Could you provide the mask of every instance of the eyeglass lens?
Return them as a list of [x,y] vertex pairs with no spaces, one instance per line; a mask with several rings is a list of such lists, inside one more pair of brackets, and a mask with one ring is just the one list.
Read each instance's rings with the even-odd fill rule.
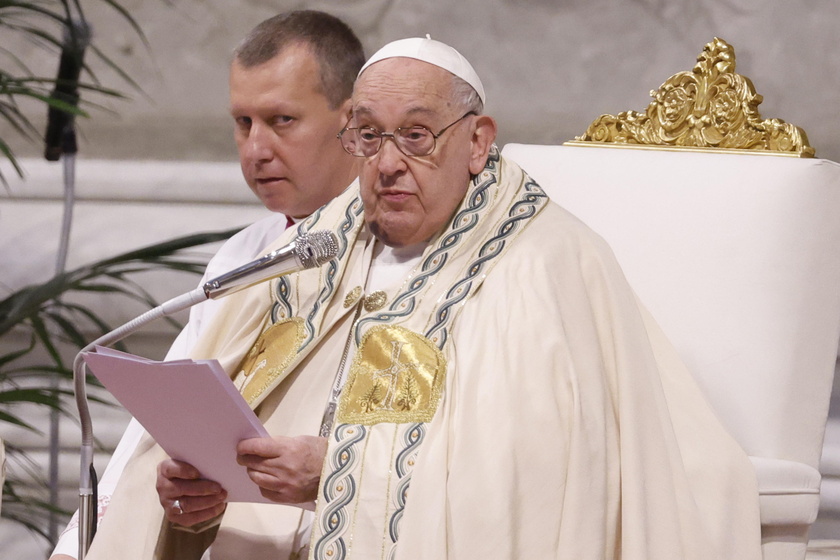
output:
[[430,154],[434,150],[435,142],[434,136],[427,128],[416,126],[408,128],[398,128],[392,133],[382,133],[371,127],[364,127],[357,129],[347,129],[341,137],[345,150],[352,154],[358,154],[369,158],[379,152],[386,138],[392,138],[400,151],[409,156],[422,156]]
[[473,112],[468,112],[460,118],[446,126],[436,135],[426,128],[421,126],[415,126],[403,128],[398,128],[392,133],[380,132],[373,127],[345,128],[339,135],[343,148],[352,155],[363,157],[372,157],[378,153],[386,138],[391,138],[401,152],[408,156],[419,157],[429,155],[434,151],[437,139],[441,134]]

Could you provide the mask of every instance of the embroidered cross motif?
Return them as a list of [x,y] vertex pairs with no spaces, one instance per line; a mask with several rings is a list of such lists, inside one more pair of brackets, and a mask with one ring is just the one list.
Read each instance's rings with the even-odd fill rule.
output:
[[337,419],[341,422],[368,425],[384,422],[404,423],[428,421],[434,415],[442,390],[446,367],[446,363],[440,350],[423,336],[399,326],[381,326],[370,329],[364,336],[351,365],[349,378],[342,393]]
[[400,358],[403,342],[395,341],[391,341],[391,363],[387,368],[372,371],[372,377],[375,383],[382,379],[386,380],[387,388],[384,398],[380,400],[378,410],[394,410],[392,405],[400,375],[404,372],[408,372],[417,368],[418,364],[406,364],[401,362]]

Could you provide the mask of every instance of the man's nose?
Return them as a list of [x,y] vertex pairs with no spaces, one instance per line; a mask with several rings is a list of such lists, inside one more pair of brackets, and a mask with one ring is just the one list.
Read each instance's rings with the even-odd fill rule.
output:
[[394,136],[384,136],[382,145],[378,154],[377,168],[381,174],[388,176],[393,175],[406,169],[405,155],[398,149]]
[[273,147],[274,138],[273,131],[268,127],[258,122],[251,125],[246,143],[246,157],[254,162],[267,161],[271,160],[274,156]]

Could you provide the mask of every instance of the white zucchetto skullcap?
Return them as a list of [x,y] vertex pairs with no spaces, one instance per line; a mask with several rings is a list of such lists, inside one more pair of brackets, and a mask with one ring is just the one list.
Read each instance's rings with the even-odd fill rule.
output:
[[465,81],[474,88],[482,102],[485,103],[485,93],[482,83],[471,64],[456,50],[450,46],[432,39],[427,34],[426,38],[410,38],[394,41],[385,45],[369,58],[360,71],[359,76],[363,73],[365,69],[375,63],[385,59],[400,57],[411,58],[426,62],[446,70]]

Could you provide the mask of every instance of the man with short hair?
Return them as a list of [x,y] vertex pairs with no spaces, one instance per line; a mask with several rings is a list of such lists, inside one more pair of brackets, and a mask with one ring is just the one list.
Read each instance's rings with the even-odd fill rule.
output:
[[[112,502],[113,526],[94,541],[95,558],[197,558],[210,542],[210,558],[288,558],[303,552],[294,545],[311,532],[307,557],[320,560],[388,558],[399,560],[567,558],[596,560],[761,559],[755,476],[747,457],[717,421],[671,347],[635,297],[605,243],[581,223],[547,198],[540,187],[495,148],[496,122],[483,113],[484,89],[472,66],[455,49],[431,39],[407,39],[384,46],[364,66],[354,89],[351,120],[339,136],[344,149],[361,160],[360,189],[344,192],[300,226],[302,230],[329,229],[338,236],[339,252],[334,262],[234,294],[223,303],[213,336],[200,338],[192,357],[218,359],[273,436],[244,440],[237,446],[238,460],[274,505],[225,503],[225,492],[214,482],[171,476],[185,465],[169,460],[151,445],[136,457],[121,500]],[[112,527],[134,527],[120,536]],[[288,231],[273,246],[289,242]]]
[[[323,12],[304,10],[277,15],[258,24],[235,50],[230,70],[230,111],[235,123],[234,133],[244,178],[264,206],[275,213],[249,226],[226,242],[209,262],[201,283],[263,255],[265,247],[296,221],[301,220],[345,190],[357,176],[357,162],[341,148],[335,138],[349,117],[350,97],[354,80],[364,60],[362,45],[351,29],[339,19]],[[124,467],[144,432],[138,423],[132,420],[99,484],[100,518],[105,510]],[[197,338],[210,325],[220,301],[210,300],[192,308],[188,323],[166,356],[171,360],[187,357]],[[52,560],[64,560],[77,557],[78,529],[75,517],[59,540]]]
[[364,60],[361,44],[345,23],[323,12],[303,11],[273,17],[258,25],[235,51],[230,73],[230,111],[235,123],[235,133],[243,174],[250,187],[268,209],[297,218],[305,217],[343,191],[356,177],[356,166],[334,138],[348,119],[353,80]]

